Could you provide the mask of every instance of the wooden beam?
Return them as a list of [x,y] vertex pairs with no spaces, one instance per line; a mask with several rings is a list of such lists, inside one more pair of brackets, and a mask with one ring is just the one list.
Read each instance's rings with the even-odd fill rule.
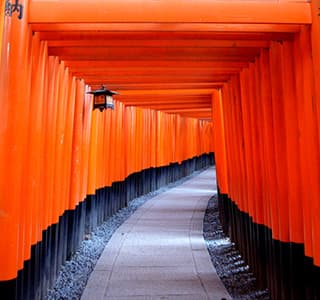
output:
[[[181,94],[177,94],[173,93],[171,94],[169,88],[167,94],[159,94],[157,95],[152,93],[138,94],[132,94],[131,95],[130,90],[124,91],[118,89],[119,94],[113,96],[117,99],[120,98],[125,101],[130,101],[134,99],[140,101],[149,101],[145,99],[147,99],[154,101],[171,101],[171,99],[182,100],[183,102],[184,98],[186,101],[190,99],[192,100],[196,99],[203,100],[207,100],[212,94],[214,90],[212,89],[211,93],[201,93],[201,91],[197,94],[193,92],[194,93],[186,94],[187,93]],[[129,92],[130,93],[125,93],[125,92]]]
[[311,24],[311,14],[310,3],[300,2],[253,2],[211,1],[204,0],[190,1],[171,0],[169,1],[161,0],[157,1],[141,0],[137,1],[125,0],[110,0],[106,1],[92,0],[66,0],[62,1],[42,0],[31,0],[29,18],[30,23],[68,23],[72,22],[87,23],[93,22],[100,23],[122,22],[157,23],[161,22],[166,23],[226,23],[241,24],[246,23],[250,24],[261,23],[286,24],[298,23],[299,24]]
[[71,60],[64,60],[66,66],[72,69],[80,69],[103,68],[117,69],[120,68],[185,68],[186,70],[192,68],[202,68],[206,69],[225,68],[243,68],[248,66],[248,62],[243,60],[237,61],[224,60],[222,59],[213,61],[211,60],[187,61],[154,60],[150,61],[136,60],[126,60],[124,57],[122,60],[118,61],[108,59],[104,60],[97,60],[83,61],[75,59]]
[[175,113],[191,113],[189,112],[196,113],[208,113],[210,112],[211,114],[211,107],[207,108],[196,108],[188,109],[190,108],[182,109],[184,108],[180,109],[179,108],[177,109],[170,109],[170,112]]
[[232,23],[228,24],[224,23],[178,23],[180,24],[154,23],[35,23],[31,25],[33,31],[69,31],[73,32],[78,31],[88,31],[95,32],[99,31],[112,32],[134,32],[132,33],[141,32],[200,32],[223,33],[238,32],[255,33],[259,32],[264,33],[295,33],[300,31],[300,25],[294,24],[274,24],[266,23],[260,24],[244,23],[236,24]]
[[180,112],[174,112],[166,111],[166,113],[169,113],[178,114],[184,117],[187,117],[199,119],[211,119],[211,112],[190,112],[186,113]]
[[134,106],[145,107],[149,108],[154,109],[165,111],[172,110],[179,110],[177,111],[188,109],[188,110],[192,110],[200,108],[204,108],[207,109],[211,106],[210,105],[204,104],[194,104],[190,103],[184,104],[178,104],[174,103],[164,104],[152,103],[148,104],[142,103],[124,103],[125,105],[130,106]]
[[187,47],[194,48],[209,48],[211,47],[220,48],[233,47],[231,48],[245,47],[266,48],[270,46],[270,42],[262,40],[209,40],[203,39],[185,40],[175,39],[177,40],[163,39],[148,39],[144,40],[138,39],[115,40],[109,39],[73,39],[71,40],[52,40],[48,41],[48,46],[51,47],[119,47],[123,47],[127,48],[136,47],[151,48],[158,47],[183,48]]
[[58,56],[63,60],[70,60],[74,59],[87,60],[122,60],[120,59],[129,60],[168,60],[172,59],[177,60],[209,60],[218,57],[218,59],[224,59],[248,60],[259,53],[259,49],[257,48],[246,47],[238,48],[227,47],[223,48],[181,48],[159,47],[149,48],[131,47],[129,51],[127,48],[97,47],[51,47],[48,51],[49,55]]
[[[168,40],[172,41],[179,40],[205,40],[209,41],[216,40],[252,41],[275,40],[281,40],[292,39],[295,32],[300,31],[300,25],[281,25],[269,27],[263,27],[264,31],[256,32],[251,30],[243,32],[239,31],[235,32],[221,31],[222,32],[212,31],[156,31],[152,31],[151,28],[147,28],[147,31],[133,31],[128,29],[127,31],[103,31],[100,29],[95,31],[86,29],[79,31],[48,31],[51,28],[45,28],[46,31],[40,32],[39,36],[41,40],[46,40],[50,41],[59,40],[90,40],[94,41],[99,40],[121,41],[132,40]],[[276,32],[281,29],[284,32]],[[33,25],[33,29],[36,30],[35,25]],[[253,24],[249,27],[252,28]],[[119,25],[123,27],[120,23]]]
[[168,84],[173,83],[187,83],[191,84],[196,82],[197,83],[204,83],[225,82],[229,80],[231,76],[223,75],[217,75],[219,76],[205,77],[207,78],[184,76],[185,77],[180,76],[176,76],[150,77],[145,76],[145,77],[140,76],[127,78],[121,77],[117,78],[103,77],[83,77],[86,83],[90,85],[95,84],[99,85],[104,84],[111,88],[111,84],[115,86],[118,86],[117,89],[120,89],[120,85],[128,83],[133,84],[146,83],[161,84],[159,83],[165,84],[164,83]]
[[204,108],[208,109],[210,106],[211,105],[201,104],[187,104],[189,103],[184,104],[178,103],[180,104],[175,103],[161,104],[154,103],[150,104],[142,103],[136,102],[138,103],[129,103],[123,102],[124,105],[129,106],[136,106],[149,108],[161,110],[169,109],[172,110],[189,109]]
[[[170,74],[158,76],[151,76],[153,75],[143,76],[139,75],[135,76],[84,76],[78,77],[84,79],[86,83],[91,84],[96,83],[101,85],[103,84],[111,88],[109,84],[118,84],[116,85],[129,83],[133,84],[134,83],[152,83],[156,84],[161,83],[190,83],[199,82],[197,83],[206,82],[206,83],[213,82],[219,82],[223,81],[223,82],[227,81],[231,78],[232,74],[224,73],[226,74],[220,74],[207,76],[195,75],[196,74],[178,75]],[[117,90],[121,90],[120,87],[117,87]],[[190,87],[191,89],[194,87]]]
[[[208,89],[206,88],[213,89],[219,89],[223,84],[223,82],[191,82],[189,83],[130,83],[125,83],[111,84],[113,83],[108,84],[108,88],[112,89],[121,90],[138,90],[142,89],[142,90],[165,89],[180,89],[191,88],[198,89],[196,88],[203,89],[201,88]],[[91,85],[92,88],[100,88],[101,86],[101,81],[100,83],[96,83]]]
[[180,96],[170,95],[170,94],[165,97],[164,96],[158,97],[153,96],[135,97],[125,96],[121,95],[117,95],[116,94],[115,99],[122,102],[126,104],[135,104],[139,103],[144,104],[160,104],[162,105],[175,103],[176,104],[204,104],[208,106],[210,106],[210,96],[208,95],[190,95],[192,96],[186,95]]
[[154,107],[163,108],[170,108],[174,109],[187,108],[197,108],[195,107],[209,108],[210,106],[209,104],[203,103],[180,103],[182,102],[174,103],[176,102],[168,103],[160,103],[154,102],[156,103],[150,102],[151,103],[139,102],[121,102],[125,105],[130,106],[140,106],[154,108]]
[[118,77],[147,76],[168,76],[173,75],[177,76],[178,75],[185,76],[187,71],[190,75],[195,76],[204,76],[227,75],[237,74],[240,70],[239,68],[227,69],[229,68],[223,69],[195,69],[191,68],[186,71],[185,69],[176,69],[172,68],[164,69],[166,68],[160,69],[156,69],[152,70],[151,68],[146,69],[140,68],[142,69],[114,69],[109,68],[105,69],[98,69],[78,70],[72,71],[73,75],[80,78],[84,77],[97,76],[95,77],[102,76]]
[[170,96],[174,95],[178,95],[182,96],[187,95],[195,96],[204,95],[210,95],[213,93],[213,89],[163,89],[159,90],[153,89],[155,90],[137,90],[123,91],[119,90],[118,92],[123,96],[128,96],[126,95],[133,96],[163,96],[170,95]]
[[191,112],[193,111],[188,112],[170,111],[164,111],[167,113],[180,114],[182,116],[186,117],[190,117],[200,119],[206,118],[207,119],[211,118],[212,113],[211,111],[205,112]]

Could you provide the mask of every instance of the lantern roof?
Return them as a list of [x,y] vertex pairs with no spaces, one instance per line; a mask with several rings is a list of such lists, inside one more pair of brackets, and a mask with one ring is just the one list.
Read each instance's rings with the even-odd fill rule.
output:
[[101,95],[111,96],[117,94],[118,94],[120,93],[110,90],[106,89],[106,88],[107,87],[103,86],[99,89],[87,92],[89,94],[98,95],[96,96]]

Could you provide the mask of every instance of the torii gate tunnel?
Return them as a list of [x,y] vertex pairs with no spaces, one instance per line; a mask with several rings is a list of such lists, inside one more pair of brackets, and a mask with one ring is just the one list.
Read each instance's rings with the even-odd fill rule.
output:
[[[74,253],[87,230],[91,230],[134,198],[211,163],[214,151],[218,179],[220,213],[224,229],[236,243],[263,287],[269,287],[272,299],[320,299],[320,122],[320,2],[299,0],[242,1],[116,0],[1,0],[0,35],[0,292],[1,299],[41,299],[52,285],[63,262]],[[92,96],[86,93],[103,85],[117,92],[114,110],[92,110]]]

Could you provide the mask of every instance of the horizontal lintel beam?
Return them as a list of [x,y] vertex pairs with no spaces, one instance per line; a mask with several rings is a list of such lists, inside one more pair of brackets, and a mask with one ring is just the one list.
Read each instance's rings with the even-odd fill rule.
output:
[[[121,23],[116,26],[113,24],[107,24],[110,28],[114,26],[117,30],[113,31],[108,30],[104,31],[100,27],[97,31],[98,26],[93,26],[92,31],[87,28],[76,28],[76,30],[65,31],[67,27],[63,26],[64,31],[57,31],[51,30],[51,24],[40,24],[38,26],[38,30],[41,30],[40,25],[47,31],[38,32],[41,40],[53,41],[60,40],[70,41],[77,40],[110,40],[115,41],[140,40],[168,40],[172,41],[179,40],[205,40],[210,41],[214,40],[257,41],[284,40],[293,38],[294,33],[300,30],[301,25],[283,24],[274,25],[264,24],[259,24],[246,26],[242,23],[241,28],[245,27],[247,30],[243,32],[238,30],[236,31],[208,31],[208,29],[214,29],[205,24],[199,24],[196,26],[201,26],[203,30],[194,31],[182,31],[182,29],[187,29],[185,24],[180,31],[175,30],[169,31],[153,31],[153,25],[148,26],[145,24],[129,24],[125,26]],[[136,27],[137,25],[146,27],[146,31],[132,31],[132,26]],[[31,25],[36,32],[37,25]],[[72,29],[72,24],[65,24]],[[92,24],[86,24],[89,29]],[[260,29],[260,31],[252,31],[253,27],[255,30]],[[101,26],[105,26],[106,24],[98,24]],[[62,24],[59,24],[59,28],[61,29]],[[238,28],[241,26],[237,24]],[[251,28],[250,33],[248,30]]]
[[127,69],[113,69],[109,68],[101,69],[89,69],[85,70],[77,68],[78,69],[70,69],[73,75],[80,78],[85,77],[90,77],[94,76],[98,77],[103,76],[101,77],[111,76],[109,77],[121,76],[125,77],[136,76],[161,76],[180,75],[184,76],[186,73],[194,76],[201,76],[228,75],[235,74],[240,72],[241,68],[219,68],[214,69],[192,68],[187,69],[165,68],[153,68]]
[[85,61],[79,60],[73,59],[75,60],[66,60],[65,65],[70,68],[81,69],[108,68],[112,69],[115,68],[165,68],[184,68],[188,69],[193,68],[206,68],[210,69],[219,68],[241,68],[249,66],[247,61],[238,61],[222,60],[224,59],[214,61],[210,60],[189,61],[155,60],[150,61],[136,60],[129,60],[123,59],[119,61],[112,60],[108,59],[104,60],[92,60]]
[[252,24],[257,23],[290,24],[294,23],[305,24],[311,24],[311,14],[310,3],[302,2],[251,2],[212,1],[204,0],[190,1],[172,0],[168,1],[162,0],[157,1],[143,0],[138,1],[126,0],[110,0],[106,1],[94,0],[65,0],[61,1],[43,0],[31,0],[30,5],[29,22],[34,23],[68,23],[72,22],[87,23],[94,22],[98,23],[125,22],[137,22],[141,23],[145,22],[158,23],[156,22],[173,23],[231,23],[238,24],[247,23]]
[[224,58],[242,56],[251,56],[259,53],[260,48],[244,47],[239,48],[235,47],[212,48],[208,47],[194,48],[173,48],[169,47],[155,47],[151,48],[131,47],[129,52],[127,48],[119,47],[121,48],[113,47],[50,47],[48,51],[49,55],[58,56],[69,56],[75,58],[79,57],[86,58],[93,60],[100,59],[108,59],[108,57],[119,58],[135,58],[139,57],[139,60],[143,60],[143,56],[147,56],[149,58],[157,58],[162,59],[168,57],[202,57],[202,58],[218,56]]
[[70,32],[75,33],[73,32],[89,31],[97,33],[97,31],[104,32],[121,33],[126,32],[127,34],[131,32],[136,34],[137,32],[162,33],[173,32],[177,33],[188,32],[192,32],[218,34],[234,32],[251,34],[252,33],[292,33],[299,32],[301,27],[300,23],[296,24],[275,24],[265,23],[261,24],[243,23],[239,24],[229,23],[178,23],[170,24],[164,23],[36,23],[32,24],[32,31],[43,31],[48,32],[52,31],[56,32],[60,31],[65,33]]
[[[191,83],[121,83],[116,85],[111,83],[107,85],[109,89],[124,90],[122,91],[127,90],[127,91],[134,90],[144,90],[165,89],[186,89],[190,88],[199,89],[217,89],[222,87],[224,83],[225,82],[204,82],[206,83],[198,82],[193,82]],[[95,82],[97,83],[91,83],[91,87],[94,89],[96,88],[100,88],[102,83],[100,82],[101,83]]]
[[212,111],[210,106],[210,108],[194,108],[188,109],[190,108],[182,109],[184,108],[180,109],[178,108],[176,109],[170,109],[170,112],[177,113],[191,113],[189,112],[196,113],[208,113]]
[[158,47],[162,47],[179,48],[184,47],[201,48],[199,47],[206,48],[215,47],[219,48],[224,47],[230,47],[234,48],[241,47],[248,47],[265,48],[270,46],[270,42],[266,41],[254,40],[206,40],[202,39],[186,40],[170,40],[166,39],[140,40],[134,40],[130,39],[124,40],[114,40],[110,39],[106,40],[105,39],[101,40],[96,39],[76,40],[52,40],[48,41],[48,46],[51,47],[119,47],[123,47],[127,48],[136,47],[147,48]]
[[230,78],[230,76],[224,76],[221,75],[217,76],[212,76],[212,78],[203,78],[199,77],[195,78],[189,77],[171,77],[173,76],[160,78],[154,77],[146,77],[142,78],[141,76],[135,78],[131,77],[126,79],[122,78],[118,79],[108,77],[104,78],[103,77],[89,78],[84,77],[85,82],[89,85],[97,85],[101,86],[103,84],[107,85],[110,88],[115,88],[120,89],[120,86],[127,84],[137,84],[141,83],[158,84],[167,84],[174,83],[176,84],[189,83],[191,88],[192,83],[207,83],[218,84],[227,82]]
[[178,105],[174,103],[168,104],[160,104],[154,103],[156,104],[150,103],[151,104],[139,103],[123,103],[127,106],[136,106],[148,108],[152,109],[165,110],[179,110],[188,109],[192,110],[200,108],[206,108],[206,109],[210,107],[210,105],[202,104],[180,104]]
[[146,96],[144,95],[151,96],[155,96],[159,95],[163,96],[170,95],[168,96],[177,95],[206,95],[210,95],[213,93],[213,89],[171,89],[165,90],[167,89],[163,89],[161,90],[134,90],[124,91],[118,90],[119,94],[123,96],[129,96],[127,95],[134,96],[139,96],[141,95]]

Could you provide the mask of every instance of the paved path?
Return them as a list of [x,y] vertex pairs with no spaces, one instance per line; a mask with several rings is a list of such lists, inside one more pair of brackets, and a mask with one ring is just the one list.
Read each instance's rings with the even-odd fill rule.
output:
[[216,192],[215,187],[214,169],[210,168],[179,186],[169,190],[151,199],[138,209],[114,234],[107,245],[90,277],[82,298],[84,300],[96,300],[101,299],[116,300],[178,299],[182,300],[223,299],[231,299],[217,275],[209,256],[202,234],[203,219],[208,200]]

